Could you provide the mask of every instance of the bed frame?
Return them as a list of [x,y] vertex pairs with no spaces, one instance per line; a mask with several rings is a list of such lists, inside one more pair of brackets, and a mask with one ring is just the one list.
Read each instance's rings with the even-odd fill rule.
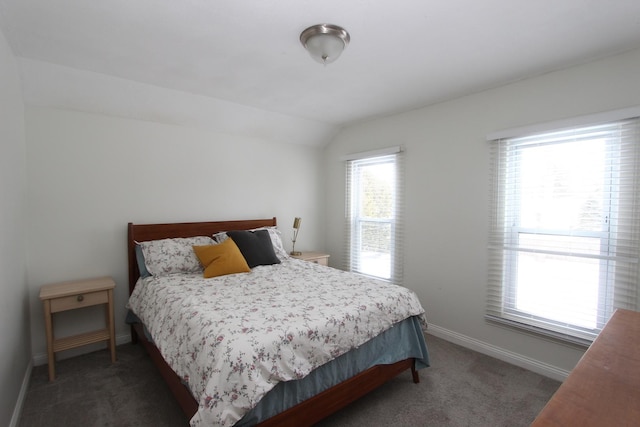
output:
[[[419,376],[415,368],[415,359],[411,358],[388,365],[376,365],[259,424],[262,427],[289,426],[293,427],[310,426],[334,413],[378,387],[407,369],[411,370],[414,384],[419,382]],[[268,219],[205,222],[161,224],[128,224],[128,256],[129,278],[129,295],[133,292],[139,273],[135,253],[135,242],[181,237],[209,236],[221,231],[254,229],[259,227],[276,225],[276,217]],[[142,325],[136,323],[131,330],[133,343],[141,343],[160,372],[186,415],[190,418],[197,412],[198,404],[189,391],[182,383],[179,377],[167,364],[156,347],[145,336]]]

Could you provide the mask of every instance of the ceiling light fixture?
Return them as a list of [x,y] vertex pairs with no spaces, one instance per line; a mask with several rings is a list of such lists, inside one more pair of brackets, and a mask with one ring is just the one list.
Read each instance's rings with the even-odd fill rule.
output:
[[300,40],[302,44],[308,51],[312,58],[316,61],[325,65],[334,62],[341,54],[350,41],[350,35],[346,30],[338,26],[330,24],[318,24],[305,29],[300,35]]

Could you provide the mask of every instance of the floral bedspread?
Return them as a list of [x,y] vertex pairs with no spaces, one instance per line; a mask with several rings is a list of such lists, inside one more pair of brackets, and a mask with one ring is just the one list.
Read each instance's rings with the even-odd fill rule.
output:
[[164,358],[173,369],[188,385],[199,403],[199,409],[191,421],[192,426],[232,426],[279,382],[300,379],[314,369],[369,340],[398,322],[413,315],[424,317],[424,311],[416,295],[409,289],[296,259],[287,259],[277,265],[256,267],[250,272],[205,279],[196,274],[141,278],[129,300],[129,307],[143,321]]

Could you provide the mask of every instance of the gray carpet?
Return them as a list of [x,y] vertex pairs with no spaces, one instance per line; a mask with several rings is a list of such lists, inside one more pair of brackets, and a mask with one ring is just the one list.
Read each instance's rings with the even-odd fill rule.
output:
[[[320,427],[425,426],[503,426],[507,427],[528,426],[559,386],[558,382],[480,354],[427,334],[427,342],[431,357],[432,367],[420,371],[421,383],[413,384],[409,373],[404,373],[370,394],[320,423]],[[127,344],[117,347],[118,362],[111,364],[107,350],[61,361],[56,364],[57,378],[53,383],[48,382],[46,365],[34,368],[20,423],[20,427],[71,427],[188,426],[188,422],[141,346]]]

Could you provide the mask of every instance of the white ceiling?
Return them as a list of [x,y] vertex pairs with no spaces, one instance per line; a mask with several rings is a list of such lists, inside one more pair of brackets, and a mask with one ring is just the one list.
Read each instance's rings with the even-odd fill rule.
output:
[[[34,103],[53,103],[87,105],[92,101],[73,101],[70,93],[79,92],[77,71],[86,78],[114,88],[126,81],[141,83],[137,88],[166,88],[177,97],[194,96],[201,116],[207,112],[229,109],[244,112],[253,111],[267,125],[275,120],[288,123],[296,129],[312,125],[322,136],[345,124],[405,111],[640,47],[640,0],[623,0],[309,0],[0,0],[0,25],[16,55],[21,58],[26,97]],[[323,66],[313,61],[299,43],[299,33],[310,25],[327,22],[343,26],[351,34],[351,43],[335,63]],[[43,75],[51,76],[56,70],[67,77],[45,79],[61,93],[43,87]],[[136,102],[126,90],[129,104]],[[305,132],[295,130],[292,139]]]

